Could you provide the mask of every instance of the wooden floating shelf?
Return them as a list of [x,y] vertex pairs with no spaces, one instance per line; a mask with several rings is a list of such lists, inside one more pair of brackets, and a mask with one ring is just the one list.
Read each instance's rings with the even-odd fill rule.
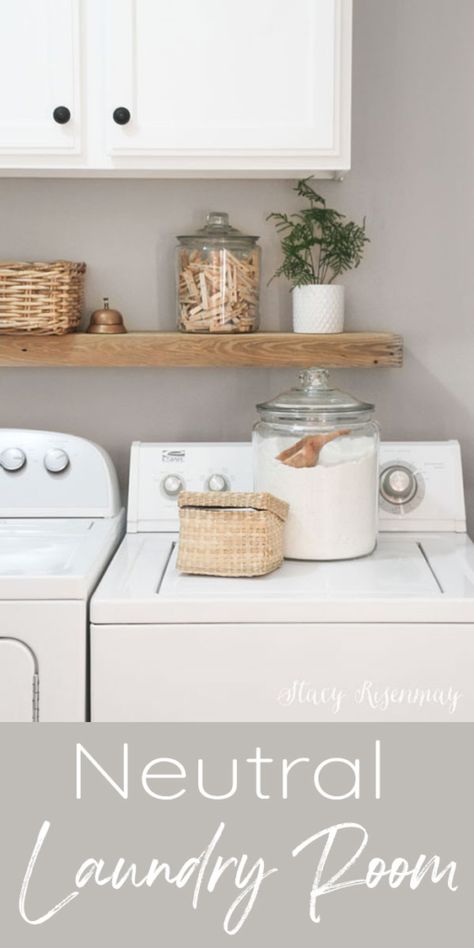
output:
[[100,335],[77,333],[60,336],[22,335],[0,335],[0,365],[4,367],[284,367],[302,367],[317,366],[330,368],[353,367],[397,367],[403,364],[403,342],[401,336],[384,332],[356,332],[336,334],[307,334],[264,332],[249,334],[186,334],[178,332],[134,332],[120,335]]

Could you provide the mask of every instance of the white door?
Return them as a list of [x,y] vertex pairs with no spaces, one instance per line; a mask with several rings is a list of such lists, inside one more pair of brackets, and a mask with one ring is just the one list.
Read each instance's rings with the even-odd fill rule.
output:
[[421,721],[474,721],[474,626],[435,624],[307,624],[291,624],[91,626],[91,691],[92,721]]
[[111,156],[155,157],[154,167],[199,170],[269,171],[334,169],[349,166],[351,43],[351,0],[198,0],[107,0],[107,108],[108,146]]
[[14,639],[0,638],[0,722],[31,722],[38,719],[38,710],[36,706],[37,696],[38,670],[36,660],[32,651],[20,641]]
[[0,164],[22,163],[7,160],[7,156],[37,156],[72,155],[80,153],[80,0],[0,0]]

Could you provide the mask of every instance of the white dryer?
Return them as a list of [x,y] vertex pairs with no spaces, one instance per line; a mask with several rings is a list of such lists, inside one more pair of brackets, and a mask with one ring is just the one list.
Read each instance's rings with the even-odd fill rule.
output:
[[87,656],[89,598],[124,533],[124,512],[120,507],[116,474],[108,455],[98,446],[78,437],[65,434],[0,428],[0,722],[60,721],[85,721],[88,710]]
[[176,497],[181,489],[252,489],[251,448],[246,444],[134,444],[132,448],[128,532],[91,601],[92,720],[101,721],[474,721],[474,545],[467,536],[459,443],[454,441],[435,443],[384,443],[381,448],[379,540],[374,554],[358,560],[335,562],[286,561],[277,572],[253,580],[181,575],[176,568],[178,529]]

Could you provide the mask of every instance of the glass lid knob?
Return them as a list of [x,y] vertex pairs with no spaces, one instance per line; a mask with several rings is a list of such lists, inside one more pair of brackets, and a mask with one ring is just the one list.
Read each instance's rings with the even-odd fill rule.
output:
[[229,214],[225,212],[210,212],[207,216],[206,220],[207,224],[213,227],[222,227],[226,228],[229,227]]
[[329,371],[326,369],[316,367],[312,367],[299,372],[299,378],[303,388],[328,388]]

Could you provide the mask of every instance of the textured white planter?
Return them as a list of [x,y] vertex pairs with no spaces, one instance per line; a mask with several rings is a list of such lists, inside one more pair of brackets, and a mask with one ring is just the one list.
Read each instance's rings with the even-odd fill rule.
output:
[[295,288],[292,293],[293,305],[293,331],[301,333],[339,333],[343,331],[344,319],[344,287],[340,285],[323,285],[308,285]]

